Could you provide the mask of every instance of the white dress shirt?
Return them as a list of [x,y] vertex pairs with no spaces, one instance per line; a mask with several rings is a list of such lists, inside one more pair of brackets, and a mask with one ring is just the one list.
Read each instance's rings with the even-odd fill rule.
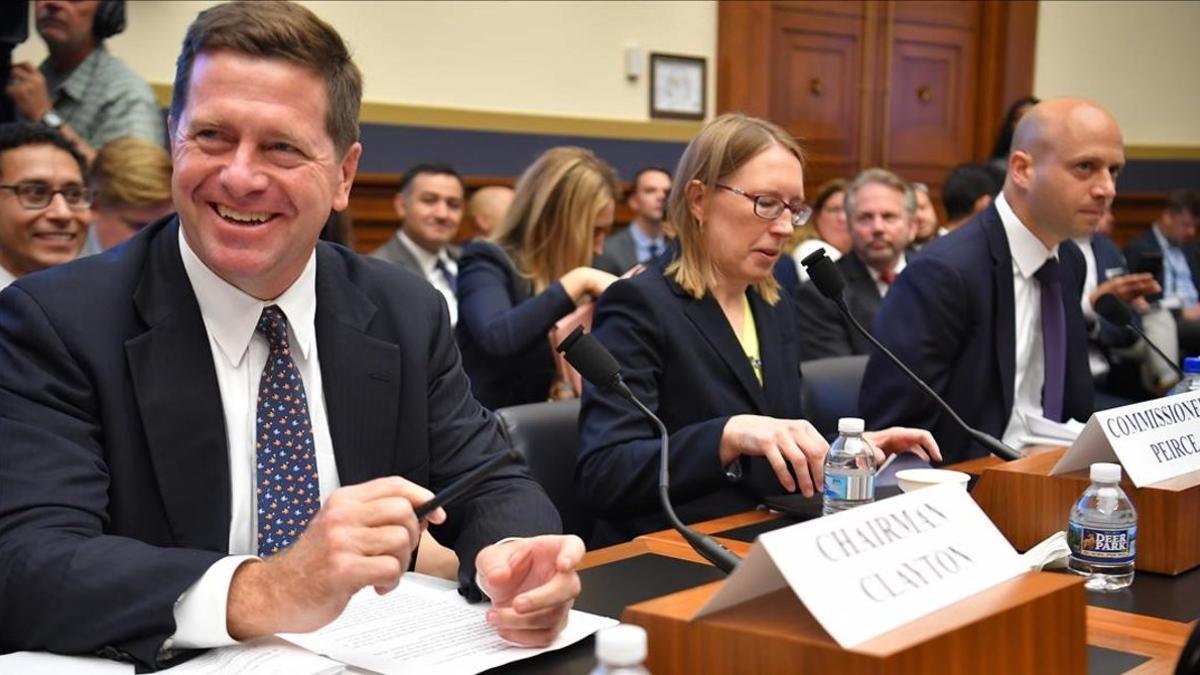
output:
[[[864,264],[870,276],[875,283],[881,298],[885,297],[891,285],[883,281],[879,272],[874,268]],[[902,252],[893,268],[893,280],[898,277],[905,268],[907,264],[905,254]]]
[[[1100,330],[1097,315],[1089,298],[1098,285],[1097,263],[1092,243],[1091,235],[1073,239],[1085,258],[1085,273],[1084,286],[1080,302],[1082,312],[1090,327],[1091,337],[1098,337]],[[1088,353],[1090,371],[1095,378],[1105,375],[1111,368],[1096,344],[1089,342]]]
[[177,631],[164,645],[164,649],[218,647],[236,642],[227,633],[226,618],[227,595],[234,570],[256,554],[257,510],[255,489],[256,463],[255,438],[258,383],[269,353],[268,340],[255,329],[264,307],[276,304],[288,318],[290,351],[302,378],[308,400],[322,502],[340,485],[326,412],[315,330],[316,294],[316,261],[315,250],[299,278],[282,295],[271,301],[259,301],[215,275],[193,252],[180,231],[179,244],[185,270],[198,302],[207,334],[220,392],[226,431],[230,474],[231,514],[228,549],[232,555],[213,564],[197,582],[180,596],[174,610]]
[[456,325],[458,312],[456,295],[442,272],[436,267],[439,260],[443,263],[450,272],[457,278],[458,272],[457,263],[451,259],[444,247],[436,255],[417,245],[401,228],[397,233],[397,238],[412,254],[418,262],[425,277],[443,296],[448,304],[450,324],[452,328]]
[[2,290],[16,280],[16,277],[0,264],[0,290]]
[[1015,323],[1015,375],[1013,408],[1002,438],[1003,442],[1011,447],[1021,447],[1019,437],[1028,431],[1021,415],[1043,417],[1042,394],[1045,377],[1045,361],[1043,347],[1041,310],[1041,287],[1034,275],[1049,258],[1057,257],[1058,247],[1049,249],[1018,219],[1002,193],[994,202],[1001,218],[1013,261],[1013,280]]

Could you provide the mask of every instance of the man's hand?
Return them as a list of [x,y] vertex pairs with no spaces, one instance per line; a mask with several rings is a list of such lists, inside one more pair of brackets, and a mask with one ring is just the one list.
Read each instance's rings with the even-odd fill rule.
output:
[[[413,509],[433,497],[432,492],[395,475],[339,489],[332,493],[293,546],[264,560],[244,564],[235,572],[230,586],[227,609],[227,630],[238,641],[279,632],[308,632],[324,626],[340,614],[351,597],[363,587],[373,586],[380,595],[394,589],[407,568],[424,526],[416,517]],[[445,522],[445,511],[437,508],[427,519],[434,523]]]
[[12,66],[9,82],[6,88],[6,94],[25,118],[34,122],[40,122],[43,116],[53,108],[44,76],[39,69],[26,61]]
[[566,625],[569,611],[582,586],[575,570],[585,551],[584,543],[574,535],[545,535],[531,538],[517,539],[486,547],[477,554],[476,567],[482,590],[492,599],[492,608],[487,615],[487,620],[505,640],[524,646],[541,647],[551,644]]
[[911,452],[926,461],[942,461],[940,449],[932,435],[927,430],[901,427],[890,427],[882,430],[864,432],[863,436],[874,449],[877,462],[882,462],[886,455],[901,452]]
[[1104,294],[1111,293],[1124,302],[1129,303],[1146,295],[1160,293],[1162,288],[1150,273],[1138,273],[1113,277],[1098,285],[1088,298],[1090,304],[1094,306],[1095,302]]

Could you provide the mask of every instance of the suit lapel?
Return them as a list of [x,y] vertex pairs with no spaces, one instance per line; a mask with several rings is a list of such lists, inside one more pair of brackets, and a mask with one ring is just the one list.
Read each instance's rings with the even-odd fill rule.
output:
[[[768,305],[756,292],[751,291],[749,297],[754,316],[763,368],[763,383],[760,389],[764,396],[764,413],[780,417],[795,416],[795,404],[789,404],[789,400],[799,402],[798,384],[800,376],[800,364],[790,358],[791,354],[785,347],[784,327],[780,323],[781,313],[779,303],[775,306]],[[788,339],[795,339],[789,331]],[[781,299],[780,304],[787,301]]]
[[149,330],[124,345],[151,461],[170,526],[178,546],[223,551],[228,549],[230,502],[228,447],[223,408],[206,329],[180,257],[177,220],[162,229],[150,244],[145,270],[133,297],[136,305]]
[[1001,219],[993,205],[987,212],[981,224],[987,238],[993,264],[994,287],[996,292],[993,321],[996,332],[994,340],[1005,409],[1011,411],[1014,398],[1015,360],[1015,304],[1013,282],[1013,262]]
[[396,429],[404,420],[399,418],[400,378],[400,349],[398,345],[368,335],[366,331],[377,310],[376,306],[347,276],[343,260],[330,246],[317,246],[317,307],[315,325],[327,414],[341,483],[347,486],[391,473]]
[[[685,303],[685,314],[693,323],[705,339],[726,364],[749,396],[760,413],[766,413],[766,397],[732,328],[714,297],[709,293],[697,301],[688,296],[668,278],[668,282]],[[760,354],[763,337],[760,331]],[[761,354],[765,362],[766,353]]]

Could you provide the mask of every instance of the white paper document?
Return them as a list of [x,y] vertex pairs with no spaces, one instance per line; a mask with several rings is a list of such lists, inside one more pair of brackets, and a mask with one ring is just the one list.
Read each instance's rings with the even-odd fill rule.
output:
[[355,595],[339,618],[320,630],[305,634],[280,634],[285,640],[343,663],[381,673],[468,675],[567,646],[617,622],[609,618],[572,610],[567,626],[552,646],[544,649],[521,648],[504,641],[486,621],[487,604],[470,605],[459,596],[452,582],[410,573],[405,575],[396,590],[380,597],[369,587]]
[[788,586],[834,640],[847,649],[1023,573],[1029,568],[976,504],[958,485],[945,484],[930,487],[760,535],[747,557],[698,613],[698,618]]
[[1084,423],[1073,419],[1063,422],[1056,422],[1037,415],[1022,414],[1026,432],[1021,434],[1019,440],[1022,445],[1035,445],[1068,446],[1072,444],[1084,429]]
[[173,675],[221,675],[231,673],[253,673],[257,675],[334,675],[345,671],[344,664],[328,659],[276,638],[272,637],[264,640],[245,643],[208,651],[184,663],[166,670]]

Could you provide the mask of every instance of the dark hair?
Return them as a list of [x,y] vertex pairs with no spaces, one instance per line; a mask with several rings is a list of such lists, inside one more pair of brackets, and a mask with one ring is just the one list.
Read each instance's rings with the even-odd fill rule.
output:
[[465,184],[461,176],[450,164],[432,162],[430,163],[419,163],[411,166],[404,173],[399,186],[399,192],[406,192],[415,178],[420,175],[446,175],[453,176],[459,183],[462,188],[465,196],[466,189]]
[[627,200],[637,190],[637,186],[640,179],[644,174],[651,172],[657,172],[665,174],[671,181],[672,175],[668,169],[658,166],[647,166],[638,169],[632,178],[628,194],[626,196]]
[[358,138],[358,120],[362,97],[362,76],[341,36],[327,23],[302,5],[274,0],[258,0],[254,2],[230,2],[201,11],[187,30],[177,62],[171,109],[172,118],[178,122],[186,105],[192,70],[196,56],[207,51],[226,50],[254,57],[283,60],[309,70],[324,79],[327,91],[326,129],[339,154],[344,154]]
[[27,146],[46,145],[58,148],[70,154],[78,164],[82,181],[87,182],[88,173],[86,160],[73,143],[58,131],[41,124],[26,122],[0,124],[0,158],[5,152]]
[[1200,218],[1200,191],[1193,189],[1178,189],[1170,192],[1167,197],[1167,210],[1173,213],[1181,214],[1187,212],[1196,218]]
[[984,164],[968,163],[956,166],[948,173],[942,188],[941,199],[949,220],[957,221],[971,214],[978,199],[985,195],[994,195],[999,191],[991,173]]
[[997,136],[991,155],[992,160],[998,158],[1004,159],[1008,157],[1012,145],[1013,135],[1018,119],[1018,113],[1023,107],[1038,104],[1041,100],[1034,96],[1026,96],[1017,100],[1008,108]]

